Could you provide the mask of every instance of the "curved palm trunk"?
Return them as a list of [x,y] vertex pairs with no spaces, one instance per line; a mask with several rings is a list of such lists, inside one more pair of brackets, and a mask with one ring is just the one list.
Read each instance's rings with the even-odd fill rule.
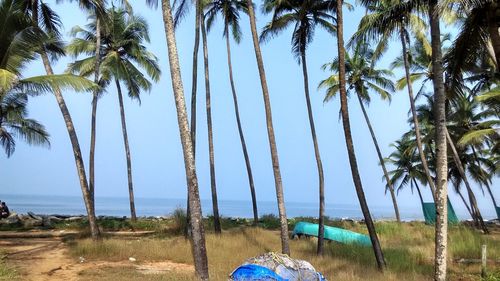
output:
[[474,214],[473,214],[471,209],[468,204],[463,195],[458,188],[456,191],[459,195],[467,210],[471,216],[473,218],[474,218]]
[[424,202],[422,194],[418,184],[416,180],[414,179],[412,179],[414,183],[418,193],[422,206],[424,205]]
[[401,223],[400,216],[398,206],[394,189],[393,185],[386,168],[376,137],[369,118],[367,114],[366,110],[360,96],[358,95],[357,95],[363,114],[371,135],[373,142],[375,146],[378,157],[385,177],[388,185],[391,196],[396,217],[397,221]]
[[343,1],[337,1],[337,39],[338,47],[339,69],[339,89],[340,95],[342,120],[348,154],[351,170],[353,180],[364,218],[372,244],[379,271],[383,271],[385,267],[385,261],[375,228],[366,200],[359,173],[355,153],[350,127],[346,87],[345,53],[343,35],[343,22],[342,9]]
[[448,230],[447,189],[447,174],[448,170],[447,155],[446,120],[445,104],[446,100],[443,77],[443,66],[442,61],[439,18],[439,13],[437,9],[437,0],[429,0],[429,13],[431,37],[432,55],[432,67],[434,90],[434,107],[435,121],[434,121],[436,132],[435,138],[436,148],[436,171],[437,181],[435,197],[436,210],[435,243],[435,269],[434,280],[439,281],[445,281],[447,273],[447,234]]
[[[255,226],[258,222],[258,213],[256,195],[253,178],[252,170],[247,149],[240,118],[239,111],[237,96],[233,76],[231,58],[231,52],[229,36],[226,36],[227,59],[228,63],[229,75],[234,107],[239,135],[246,166],[252,201],[253,214],[254,218],[253,223]],[[225,29],[228,30],[228,26],[226,21]]]
[[[57,102],[66,125],[69,137],[72,145],[73,153],[78,174],[83,198],[87,213],[92,240],[99,240],[100,234],[95,213],[93,197],[90,192],[85,170],[84,164],[78,138],[71,116],[64,99],[62,93],[59,88],[54,88],[53,91]],[[46,51],[42,49],[41,53],[40,53],[45,70],[48,75],[54,75],[52,67]],[[38,28],[38,0],[33,1],[32,21],[34,26]]]
[[445,132],[447,141],[452,151],[453,158],[455,163],[464,182],[468,193],[469,198],[473,216],[478,228],[482,229],[484,233],[489,233],[489,232],[485,224],[479,209],[477,203],[476,199],[463,168],[464,167],[461,161],[453,141],[446,127],[445,130],[447,131]]
[[162,0],[162,13],[167,44],[172,86],[175,99],[179,129],[183,151],[185,165],[187,184],[189,195],[190,217],[190,221],[192,232],[192,242],[193,256],[196,274],[202,280],[209,280],[208,266],[208,262],[205,243],[205,238],[202,215],[195,164],[189,127],[185,100],[175,37],[173,19],[172,20],[171,8],[169,0]]
[[[92,105],[91,130],[90,138],[89,165],[89,188],[93,203],[94,204],[95,196],[94,198],[95,184],[95,154],[96,132],[96,118],[98,98],[98,88],[93,93]],[[99,16],[96,16],[96,41],[95,64],[95,72],[94,83],[99,84],[100,60],[101,32],[101,26]]]
[[[85,206],[86,208],[89,224],[91,236],[93,240],[98,240],[100,237],[100,232],[97,223],[95,212],[93,195],[91,194],[87,180],[81,151],[78,139],[72,119],[60,89],[54,88],[54,95],[58,104],[67,128],[68,134],[71,142],[77,170]],[[54,75],[53,70],[50,64],[50,60],[45,52],[42,52],[41,55],[45,69],[48,75]]]
[[304,89],[307,107],[309,123],[312,137],[316,161],[318,173],[319,187],[319,224],[318,235],[317,254],[322,256],[324,245],[324,210],[325,206],[324,197],[324,181],[323,168],[316,133],[314,120],[311,103],[310,101],[308,76],[306,57],[305,50],[302,50],[301,55],[303,73],[304,85]]
[[434,181],[431,177],[427,162],[423,149],[419,125],[419,121],[417,115],[415,105],[415,101],[413,93],[412,84],[410,76],[410,67],[409,63],[407,47],[406,42],[406,36],[404,30],[400,31],[401,40],[403,51],[403,58],[405,71],[405,75],[409,97],[412,115],[416,137],[416,141],[419,154],[426,176],[428,182],[433,196],[434,202],[436,199],[435,194],[436,194]]
[[203,45],[204,63],[205,79],[206,101],[207,124],[208,132],[209,153],[210,171],[210,176],[211,186],[212,200],[214,220],[214,229],[216,233],[221,234],[221,228],[218,205],[216,186],[215,164],[214,155],[213,132],[211,110],[211,103],[209,71],[208,50],[206,32],[204,20],[201,20],[201,28]]
[[129,198],[131,217],[132,222],[137,220],[136,213],[133,186],[132,174],[131,155],[129,146],[125,115],[124,106],[122,93],[119,81],[115,79],[116,86],[117,88],[121,120],[123,138],[126,156],[128,182]]
[[266,121],[273,168],[274,177],[280,222],[282,252],[289,255],[290,253],[289,245],[288,228],[281,176],[279,161],[274,132],[270,100],[262,56],[259,43],[256,25],[256,21],[253,3],[251,0],[247,0],[249,17],[254,49],[258,67],[262,90],[266,115]]

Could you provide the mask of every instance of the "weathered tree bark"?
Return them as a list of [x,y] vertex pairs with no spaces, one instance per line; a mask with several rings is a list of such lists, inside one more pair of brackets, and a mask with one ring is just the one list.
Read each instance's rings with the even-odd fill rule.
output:
[[410,64],[409,64],[406,35],[406,32],[403,28],[400,32],[401,40],[403,51],[403,58],[405,71],[405,75],[410,103],[416,138],[417,147],[424,171],[433,196],[434,202],[436,198],[435,185],[434,181],[431,177],[427,162],[423,149],[419,125],[419,121],[417,115],[415,106],[415,102],[410,74]]
[[361,99],[360,95],[357,94],[358,100],[360,104],[363,114],[371,135],[373,142],[375,146],[376,150],[386,181],[388,185],[392,200],[397,222],[401,222],[400,217],[398,206],[394,189],[393,185],[386,168],[376,137],[369,118],[363,103]]
[[429,0],[429,15],[431,36],[432,56],[432,67],[434,90],[434,113],[435,119],[434,121],[436,133],[435,137],[436,149],[436,172],[437,180],[435,197],[436,211],[435,240],[435,269],[434,280],[439,281],[445,281],[447,274],[447,243],[448,221],[447,198],[447,175],[448,171],[447,154],[446,123],[446,115],[445,106],[446,98],[443,77],[443,70],[439,20],[439,12],[437,8],[437,0]]
[[477,204],[477,201],[468,180],[462,163],[459,156],[453,141],[446,127],[445,128],[446,132],[445,132],[448,144],[450,146],[455,164],[465,184],[468,194],[470,202],[473,218],[476,222],[478,228],[483,230],[484,233],[489,233],[489,232],[485,224]]
[[355,153],[350,127],[346,87],[345,53],[343,34],[343,20],[342,9],[343,1],[337,1],[337,39],[338,47],[339,69],[339,88],[341,104],[341,109],[342,121],[352,176],[354,184],[360,204],[372,244],[377,264],[379,270],[383,271],[386,265],[383,254],[375,228],[366,200],[359,173]]
[[[93,240],[97,240],[100,238],[100,234],[95,213],[93,197],[90,192],[81,151],[76,131],[70,114],[61,91],[59,88],[53,88],[54,94],[64,120],[72,146],[74,157],[83,197],[89,223],[91,236]],[[48,56],[43,47],[40,56],[41,54],[42,61],[47,74],[50,75],[54,75],[54,73]],[[34,0],[33,3],[32,20],[33,26],[38,27],[39,25],[38,7],[39,3],[38,0]]]
[[206,253],[204,226],[203,227],[202,215],[195,164],[186,107],[179,62],[176,43],[174,27],[169,0],[162,0],[162,12],[167,43],[172,86],[175,99],[179,129],[183,151],[185,165],[187,184],[189,194],[190,218],[190,222],[192,230],[192,242],[193,256],[196,274],[202,280],[209,280],[207,252]]
[[131,220],[135,222],[137,219],[135,207],[135,203],[133,187],[132,171],[131,156],[128,139],[124,106],[122,93],[119,81],[115,79],[117,89],[120,111],[122,131],[124,143],[126,157],[127,167],[128,185],[129,197],[130,210],[131,214]]
[[325,206],[324,195],[324,179],[323,168],[317,138],[315,127],[314,118],[310,99],[309,88],[308,73],[307,69],[306,52],[304,48],[301,52],[301,59],[303,74],[304,86],[304,90],[308,114],[308,118],[313,142],[315,156],[318,173],[319,193],[319,223],[318,234],[317,255],[323,255],[324,245],[324,210]]
[[247,0],[248,6],[248,11],[253,42],[261,84],[263,96],[266,115],[266,121],[273,169],[274,177],[280,222],[282,253],[290,255],[288,231],[288,227],[284,199],[281,175],[278,154],[275,138],[272,118],[272,114],[269,94],[262,56],[259,43],[256,25],[256,21],[253,3],[251,0]]
[[[253,215],[254,216],[253,223],[255,225],[257,224],[259,219],[258,214],[257,202],[252,170],[245,139],[242,127],[241,122],[237,97],[233,75],[231,57],[231,52],[229,34],[230,33],[226,32],[227,35],[226,37],[227,59],[228,63],[229,75],[234,107],[239,135],[245,162],[248,178],[252,201]],[[228,30],[228,24],[226,20],[225,27],[226,31]]]
[[221,226],[219,214],[218,205],[216,186],[215,163],[214,155],[213,132],[212,122],[211,105],[210,83],[209,70],[208,47],[205,24],[204,19],[202,19],[201,24],[201,28],[203,45],[204,65],[205,79],[206,101],[207,126],[208,130],[209,157],[211,189],[213,211],[214,221],[214,227],[215,233],[220,234],[221,232]]

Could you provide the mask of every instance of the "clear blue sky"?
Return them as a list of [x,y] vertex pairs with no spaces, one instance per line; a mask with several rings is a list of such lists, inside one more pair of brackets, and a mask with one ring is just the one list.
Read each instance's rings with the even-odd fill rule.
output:
[[[160,10],[150,10],[140,1],[134,1],[135,12],[145,17],[150,24],[151,40],[150,48],[159,58],[163,73],[161,81],[154,86],[150,94],[144,92],[141,106],[127,98],[125,104],[132,156],[136,197],[185,198],[186,190],[185,173],[169,72],[165,38]],[[262,46],[273,111],[273,116],[286,201],[318,202],[317,174],[304,97],[301,68],[291,53],[290,40],[291,29]],[[30,116],[42,122],[51,134],[51,148],[29,147],[19,140],[14,154],[9,160],[0,152],[0,177],[2,181],[1,194],[16,194],[81,195],[70,143],[62,117],[53,96],[48,95],[30,99]],[[317,30],[314,40],[308,50],[308,63],[312,103],[325,173],[326,205],[358,203],[349,168],[343,132],[339,118],[339,100],[323,104],[324,92],[316,90],[317,84],[329,74],[320,69],[321,65],[332,60],[337,54],[336,39],[322,30]],[[225,42],[222,37],[222,27],[219,20],[209,35],[209,46],[215,151],[218,195],[220,199],[250,199],[245,167],[238,136],[227,72]],[[275,201],[275,193],[262,96],[247,17],[243,15],[241,21],[244,36],[240,45],[232,44],[234,75],[239,98],[241,115],[254,174],[258,201]],[[126,170],[117,96],[113,86],[99,101],[96,158],[96,196],[128,196]],[[349,104],[353,137],[363,184],[369,205],[391,207],[390,195],[385,196],[381,169],[367,128],[356,100],[352,99]],[[395,92],[391,105],[374,98],[368,110],[384,156],[390,155],[389,144],[397,139],[408,129],[407,121],[409,105],[407,92]],[[201,198],[210,199],[210,191],[204,86],[202,72],[202,53],[200,48],[197,144],[197,169]],[[65,96],[76,127],[84,158],[88,160],[91,102],[91,94],[66,92]],[[185,91],[189,105],[194,23],[190,14],[182,23],[176,33]],[[52,6],[59,14],[65,26],[65,35],[73,26],[86,24],[86,15],[73,4],[56,5],[50,0]],[[356,28],[364,10],[358,9],[352,12],[345,12],[345,27],[346,41]],[[419,198],[408,189],[398,195],[400,208],[419,206]],[[494,213],[491,201],[475,186],[480,208],[490,216]],[[401,55],[400,45],[394,42],[382,62],[386,67],[394,57]],[[26,76],[44,74],[41,62],[36,60],[26,72]],[[59,74],[64,70],[71,58],[64,58],[54,67]],[[454,192],[450,191],[456,209],[464,209]],[[259,30],[270,18],[258,13]],[[500,199],[497,178],[493,184],[495,196]],[[428,201],[432,198],[427,188],[423,194]],[[396,78],[403,74],[398,71]]]

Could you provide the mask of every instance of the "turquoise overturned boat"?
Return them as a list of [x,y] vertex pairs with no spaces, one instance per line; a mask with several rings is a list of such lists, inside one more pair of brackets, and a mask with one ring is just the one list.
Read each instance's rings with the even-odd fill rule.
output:
[[[324,225],[324,239],[346,244],[356,244],[364,246],[372,246],[369,236],[340,228]],[[317,237],[318,233],[319,225],[307,222],[298,222],[295,226],[293,232],[292,237],[305,235],[308,236],[313,236]]]

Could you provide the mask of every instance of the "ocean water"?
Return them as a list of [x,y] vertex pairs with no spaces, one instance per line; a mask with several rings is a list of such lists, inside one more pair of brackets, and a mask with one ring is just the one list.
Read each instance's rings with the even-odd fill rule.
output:
[[[39,214],[81,215],[86,213],[82,198],[77,196],[51,196],[29,195],[0,195],[0,200],[5,201],[11,210],[18,213],[26,213],[30,211]],[[138,216],[162,216],[171,214],[177,208],[185,208],[187,199],[147,198],[136,198],[136,211]],[[96,215],[123,216],[128,216],[130,212],[128,198],[118,197],[96,197]],[[253,218],[251,201],[219,200],[219,211],[222,216],[232,217]],[[362,214],[358,204],[340,204],[327,205],[325,212],[327,216],[334,218],[345,218],[362,219]],[[313,203],[286,202],[287,217],[309,216],[318,217],[318,205]],[[369,206],[374,219],[394,219],[393,207],[384,206]],[[422,210],[418,208],[400,208],[402,220],[423,220]],[[266,201],[258,201],[259,215],[270,214],[278,214],[276,202]],[[211,200],[202,200],[202,211],[204,216],[211,214]],[[467,218],[466,214],[457,213],[459,217],[463,219]]]

